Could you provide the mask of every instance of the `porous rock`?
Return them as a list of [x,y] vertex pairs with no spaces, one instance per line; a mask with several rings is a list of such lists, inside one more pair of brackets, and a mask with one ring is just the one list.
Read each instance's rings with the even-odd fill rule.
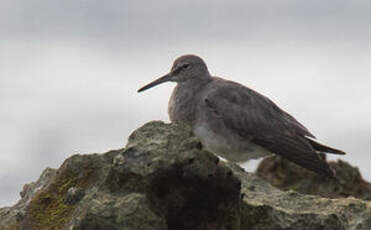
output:
[[371,228],[371,206],[369,202],[353,198],[330,199],[313,195],[303,195],[293,191],[282,191],[272,186],[266,181],[251,173],[247,173],[236,164],[219,162],[218,158],[212,154],[202,150],[202,146],[188,127],[182,125],[168,124],[161,122],[150,122],[137,130],[131,135],[125,148],[101,154],[75,155],[67,159],[57,171],[53,170],[47,180],[30,194],[22,209],[22,214],[13,219],[13,213],[20,210],[19,206],[0,209],[0,229],[66,229],[71,230],[94,229],[121,230],[204,229],[208,230],[269,229],[344,229],[365,230]]
[[259,165],[255,173],[262,178],[268,181],[274,186],[282,190],[294,190],[300,193],[305,194],[319,195],[325,197],[332,198],[351,197],[351,196],[365,200],[371,200],[371,184],[362,178],[361,174],[358,168],[352,166],[348,163],[339,159],[335,162],[329,162],[330,166],[336,172],[337,181],[331,180],[327,180],[320,176],[312,172],[286,160],[278,156],[273,156],[264,159]]

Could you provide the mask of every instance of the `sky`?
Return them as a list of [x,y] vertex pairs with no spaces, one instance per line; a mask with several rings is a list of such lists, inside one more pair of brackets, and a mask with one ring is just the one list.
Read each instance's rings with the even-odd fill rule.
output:
[[[58,168],[66,158],[74,154],[100,153],[124,147],[131,131],[152,120],[162,120],[168,122],[167,105],[174,84],[168,83],[139,94],[135,90],[168,72],[175,58],[185,54],[197,54],[205,60],[212,74],[244,84],[267,96],[305,125],[321,142],[346,151],[348,155],[339,157],[359,168],[365,178],[371,181],[371,161],[369,156],[371,145],[371,67],[371,2],[365,0],[345,1],[244,0],[228,1],[191,1],[73,0],[1,0],[0,17],[0,147],[0,207],[14,204],[18,200],[23,184],[35,181],[46,167]],[[244,165],[251,170],[256,166],[255,162]],[[329,159],[339,159],[333,156]]]

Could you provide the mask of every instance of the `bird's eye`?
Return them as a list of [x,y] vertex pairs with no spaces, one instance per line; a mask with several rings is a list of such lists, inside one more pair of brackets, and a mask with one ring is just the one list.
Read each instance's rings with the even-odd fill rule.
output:
[[186,69],[190,67],[190,65],[189,64],[185,64],[181,67],[184,69]]

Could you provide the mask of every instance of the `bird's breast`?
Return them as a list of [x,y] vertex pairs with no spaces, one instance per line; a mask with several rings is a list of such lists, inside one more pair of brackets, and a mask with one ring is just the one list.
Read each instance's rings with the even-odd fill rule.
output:
[[190,125],[191,125],[194,120],[195,114],[195,108],[197,104],[194,99],[195,99],[194,94],[190,91],[186,90],[182,90],[177,87],[176,87],[173,92],[171,97],[170,98],[168,106],[168,111],[169,117],[172,122],[184,122]]
[[248,139],[235,134],[229,130],[224,127],[220,126],[218,130],[215,130],[210,127],[209,121],[205,120],[205,121],[199,123],[193,127],[193,132],[200,140],[206,150],[233,162],[245,162],[251,159],[255,159],[266,156],[272,154],[272,153],[260,146],[255,144]]

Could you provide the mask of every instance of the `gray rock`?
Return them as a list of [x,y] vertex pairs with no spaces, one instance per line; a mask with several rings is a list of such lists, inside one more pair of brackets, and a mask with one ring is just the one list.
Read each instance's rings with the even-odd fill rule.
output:
[[25,215],[26,209],[30,203],[36,192],[40,191],[48,185],[54,177],[56,173],[56,170],[51,168],[46,168],[42,173],[38,180],[36,182],[32,182],[24,185],[22,190],[20,193],[21,199],[12,207],[8,207],[0,208],[0,229],[18,229],[19,223]]
[[85,194],[84,190],[81,188],[74,187],[70,187],[67,192],[65,199],[65,202],[70,205],[73,205],[80,201],[84,196]]
[[[182,125],[166,124],[162,122],[150,122],[134,132],[130,137],[126,148],[108,152],[103,154],[75,155],[67,159],[58,170],[47,177],[43,174],[38,181],[29,188],[24,189],[23,198],[13,207],[0,209],[0,229],[66,229],[71,230],[96,229],[119,230],[196,229],[233,229],[341,229],[361,230],[371,229],[371,203],[353,198],[330,199],[312,195],[304,195],[291,191],[281,191],[253,174],[247,173],[236,164],[219,162],[217,157],[203,150],[199,142],[188,127]],[[17,210],[22,212],[21,218],[15,218]],[[19,205],[22,200],[22,210]]]
[[371,184],[363,179],[359,170],[357,167],[353,167],[348,163],[338,159],[336,162],[329,162],[329,164],[336,173],[338,181],[330,180],[324,180],[324,178],[310,171],[277,156],[272,156],[264,159],[259,165],[255,173],[262,178],[268,181],[274,186],[282,190],[294,190],[300,193],[307,194],[318,195],[330,198],[338,198],[351,196],[365,200],[371,200]]

